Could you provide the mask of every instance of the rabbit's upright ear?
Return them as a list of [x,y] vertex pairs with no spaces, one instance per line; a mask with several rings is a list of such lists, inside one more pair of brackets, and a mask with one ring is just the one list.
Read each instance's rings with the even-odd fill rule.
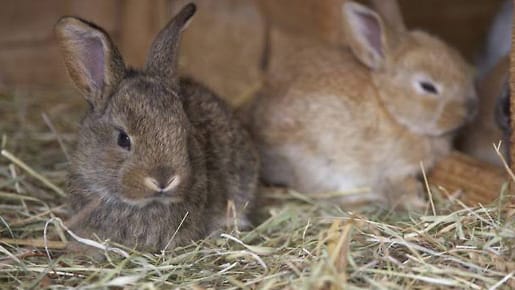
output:
[[60,47],[64,55],[65,62],[69,75],[82,94],[90,104],[94,107],[103,102],[107,96],[111,94],[125,75],[125,66],[123,60],[118,51],[107,34],[100,28],[93,24],[74,17],[64,17],[59,20],[55,27],[55,32]]
[[398,0],[370,0],[373,7],[381,17],[386,24],[396,33],[401,33],[406,32],[406,28]]
[[355,56],[360,61],[371,69],[380,69],[385,65],[386,51],[386,35],[383,23],[379,15],[370,9],[354,2],[345,2],[343,6],[343,18],[346,35],[346,39]]
[[145,68],[148,73],[160,77],[172,87],[177,81],[177,71],[178,53],[182,31],[183,31],[196,11],[196,7],[194,4],[190,3],[183,8],[159,33],[153,41],[146,63]]

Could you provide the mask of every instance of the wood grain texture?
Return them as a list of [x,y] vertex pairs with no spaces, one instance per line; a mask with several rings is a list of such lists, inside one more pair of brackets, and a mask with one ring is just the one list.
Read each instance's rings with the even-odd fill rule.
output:
[[334,45],[340,45],[343,36],[341,7],[346,0],[326,0],[322,1],[304,0],[255,0],[256,5],[270,26],[284,31],[290,33],[300,34],[316,38]]
[[[187,0],[150,0],[146,1],[126,0],[93,0],[89,1],[77,0],[18,1],[0,0],[0,76],[0,88],[25,88],[29,86],[68,86],[66,75],[63,71],[60,58],[53,53],[46,55],[42,51],[51,50],[54,44],[52,28],[57,19],[64,15],[77,15],[97,23],[113,34],[113,38],[118,42],[127,62],[133,65],[141,65],[144,61],[146,52],[154,35],[173,13],[173,9],[169,9],[169,3],[183,4]],[[208,11],[199,11],[198,18],[191,24],[196,26],[195,32],[185,36],[187,50],[183,69],[190,74],[197,75],[220,93],[231,97],[238,96],[258,81],[257,68],[247,66],[254,66],[259,57],[262,47],[260,20],[255,12],[250,13],[242,7],[254,1],[263,1],[264,5],[271,0],[198,0],[207,3]],[[402,10],[408,27],[419,27],[434,33],[458,48],[466,55],[469,60],[473,60],[482,45],[483,38],[491,19],[502,0],[400,0]],[[335,39],[329,27],[336,24],[331,17],[322,17],[322,21],[312,21],[324,16],[323,9],[314,11],[315,18],[305,22],[312,31],[328,28],[326,38]],[[297,5],[290,6],[291,0],[282,0],[283,13],[297,13],[304,16],[308,11]],[[283,18],[278,15],[278,21],[293,27],[304,20],[301,16],[298,23],[287,17]],[[223,50],[222,57],[216,60],[216,50]],[[207,47],[211,50],[204,55],[200,54]],[[327,3],[342,0],[327,0]],[[337,9],[327,12],[332,15]],[[12,51],[21,50],[11,56]],[[314,27],[308,25],[315,22]]]
[[[180,55],[180,68],[182,73],[192,76],[199,81],[203,83],[233,105],[237,105],[247,98],[260,85],[261,73],[259,66],[261,60],[264,34],[264,24],[252,0],[197,0],[198,10],[192,21],[183,34]],[[173,1],[172,11],[177,12],[188,0]]]
[[154,37],[158,32],[172,16],[169,1],[165,0],[149,0],[145,1],[133,0],[126,0],[121,3],[120,8],[121,12],[120,35],[120,49],[127,64],[136,67],[141,67],[145,62],[147,53]]
[[477,160],[471,157],[456,151],[452,153],[446,158],[438,162],[431,171],[428,177],[429,183],[434,185],[441,186],[451,194],[457,191],[462,191],[460,199],[467,204],[473,206],[479,203],[484,204],[489,204],[498,198],[503,185],[509,180],[508,175],[504,170],[496,166],[483,162]]
[[493,18],[504,0],[419,0],[415,1],[411,0],[399,0],[402,12],[405,18],[405,22],[408,28],[420,28],[436,35],[455,47],[470,61],[475,61],[478,54],[482,48],[485,36]]
[[66,87],[70,85],[53,33],[53,28],[58,19],[65,15],[75,15],[93,21],[107,30],[116,41],[118,37],[119,27],[119,10],[120,0],[105,1],[101,0],[84,1],[80,0],[60,0],[38,1],[23,0],[17,1],[0,0],[0,91],[16,89],[28,90],[32,88],[49,87]]
[[[513,49],[515,46],[515,24],[513,24],[512,29],[512,49],[510,55],[510,112],[511,128],[515,128],[515,97],[513,93],[515,90],[515,50]],[[510,163],[511,170],[515,172],[515,130],[512,129],[512,134],[510,140],[510,155],[511,165]],[[512,20],[515,21],[515,18]],[[513,185],[512,188],[513,190]]]

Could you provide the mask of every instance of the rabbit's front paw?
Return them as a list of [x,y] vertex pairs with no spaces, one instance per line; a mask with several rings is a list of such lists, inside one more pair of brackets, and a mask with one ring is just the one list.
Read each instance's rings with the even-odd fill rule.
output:
[[425,191],[424,187],[420,181],[414,177],[409,177],[401,180],[391,180],[384,182],[381,190],[383,193],[388,203],[389,207],[399,210],[413,211],[419,211],[425,209],[427,202],[425,198]]

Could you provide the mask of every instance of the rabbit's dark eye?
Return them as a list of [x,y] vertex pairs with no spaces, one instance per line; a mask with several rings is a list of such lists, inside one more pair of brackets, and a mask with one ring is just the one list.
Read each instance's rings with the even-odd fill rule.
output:
[[119,146],[127,150],[130,150],[131,146],[131,143],[130,138],[125,132],[121,131],[120,131],[118,135],[118,139],[117,142]]
[[438,94],[438,91],[436,87],[432,83],[428,82],[420,82],[420,87],[427,93],[434,94]]

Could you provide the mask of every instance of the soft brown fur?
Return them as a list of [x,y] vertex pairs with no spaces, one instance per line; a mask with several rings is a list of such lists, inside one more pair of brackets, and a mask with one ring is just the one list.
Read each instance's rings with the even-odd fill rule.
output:
[[457,148],[472,156],[489,163],[498,165],[502,165],[501,160],[495,151],[493,145],[502,140],[504,143],[502,149],[507,151],[509,137],[505,134],[509,123],[505,112],[509,110],[509,101],[502,99],[506,92],[509,76],[509,55],[500,60],[496,66],[488,72],[478,82],[479,109],[477,117],[461,131],[459,138],[457,140]]
[[[247,100],[252,91],[260,84],[262,72],[259,67],[261,61],[264,33],[264,24],[252,0],[194,0],[199,9],[194,20],[183,34],[179,67],[181,72],[192,77],[206,85],[231,105],[236,106]],[[172,5],[172,11],[177,11],[190,0],[173,0]]]
[[[409,194],[418,193],[423,189],[418,179],[421,161],[427,169],[449,151],[453,132],[475,113],[476,99],[471,68],[456,51],[435,37],[421,31],[406,31],[402,19],[391,19],[401,13],[379,7],[386,17],[387,23],[375,12],[361,5],[349,1],[343,5],[343,26],[349,48],[330,46],[312,39],[286,33],[272,27],[270,65],[265,86],[251,104],[244,109],[244,115],[262,156],[262,176],[267,182],[286,185],[302,192],[321,192],[344,191],[360,187],[371,187],[370,195],[358,195],[357,199],[388,199],[392,205],[400,202],[403,206],[420,205],[419,197]],[[438,93],[434,95],[423,91],[419,83],[423,80],[437,87]]]
[[300,35],[318,40],[333,45],[340,45],[343,31],[340,26],[341,20],[341,14],[339,10],[334,8],[342,4],[346,0],[326,0],[322,1],[312,0],[254,0],[255,4],[260,11],[267,26],[270,26],[279,29],[284,32]]
[[[242,227],[248,225],[246,214],[253,203],[258,171],[257,154],[247,134],[235,120],[227,106],[207,89],[190,80],[180,79],[177,75],[176,63],[180,37],[183,28],[195,11],[195,6],[191,4],[184,7],[159,34],[154,41],[144,70],[132,70],[126,68],[121,57],[105,32],[95,25],[73,17],[65,17],[56,24],[56,32],[71,78],[92,107],[81,123],[77,148],[71,163],[69,183],[71,209],[78,212],[97,198],[101,203],[79,221],[74,221],[73,230],[90,238],[94,235],[130,246],[153,251],[162,250],[169,244],[169,249],[206,236],[209,232],[219,229],[231,221],[226,214],[226,206],[233,200],[236,210],[235,214]],[[117,143],[123,130],[130,138],[130,149],[121,148]],[[147,179],[155,181],[155,185],[149,184]],[[187,215],[179,230],[180,221]],[[169,241],[177,230],[174,240]]]
[[[194,0],[200,9],[194,20],[184,33],[181,46],[184,48],[179,65],[183,73],[193,76],[213,90],[232,105],[238,106],[252,97],[252,93],[258,88],[261,83],[263,75],[262,67],[266,66],[267,51],[262,48],[267,47],[265,26],[272,25],[290,33],[301,34],[334,45],[341,45],[341,12],[333,7],[344,0],[201,0]],[[188,0],[173,0],[172,5],[172,11],[178,11]]]

